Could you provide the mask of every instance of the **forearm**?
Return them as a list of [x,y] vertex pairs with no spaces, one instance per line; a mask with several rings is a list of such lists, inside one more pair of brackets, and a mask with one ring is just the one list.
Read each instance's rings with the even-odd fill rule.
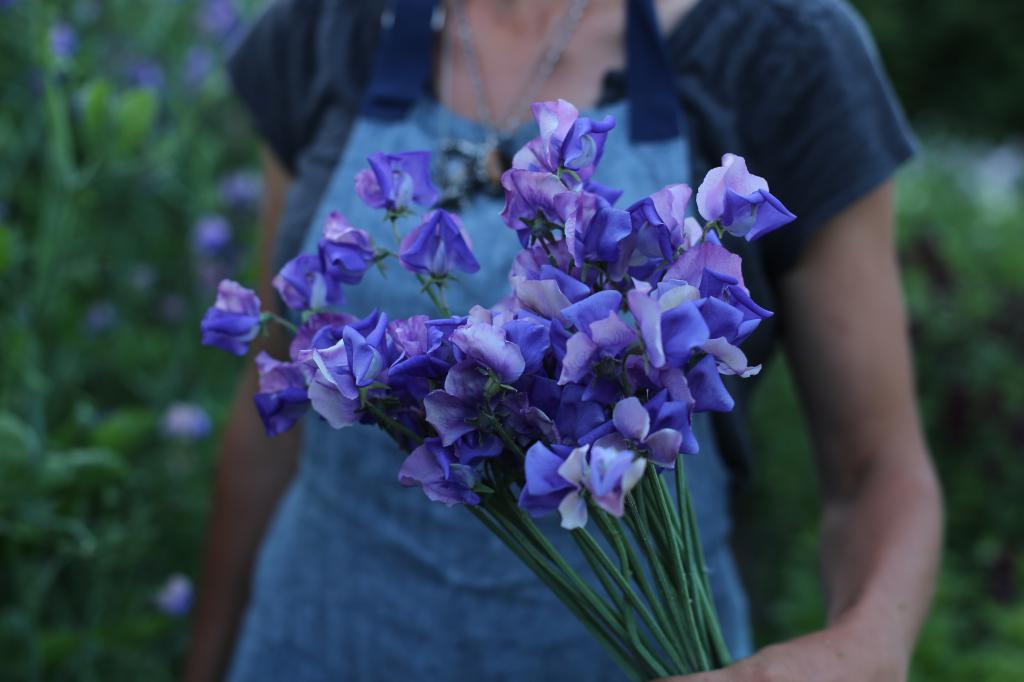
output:
[[908,660],[932,595],[941,551],[942,523],[942,501],[938,482],[921,438],[909,435],[900,442],[894,441],[884,447],[891,450],[866,459],[871,462],[847,491],[826,493],[821,542],[821,564],[830,625],[841,622],[852,623],[873,638],[903,664]]
[[218,460],[210,521],[208,526],[201,584],[195,617],[191,649],[184,679],[193,682],[220,680],[225,672],[240,620],[248,597],[251,568],[266,527],[281,495],[293,475],[299,445],[297,429],[269,440],[264,434],[251,401],[252,394],[256,392],[256,372],[250,368],[241,384],[223,435]]

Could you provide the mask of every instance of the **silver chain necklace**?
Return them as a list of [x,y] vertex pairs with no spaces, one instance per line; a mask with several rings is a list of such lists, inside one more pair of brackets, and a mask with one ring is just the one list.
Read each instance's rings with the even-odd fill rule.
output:
[[589,0],[571,0],[562,17],[549,32],[543,50],[534,65],[531,79],[522,86],[520,96],[513,100],[514,106],[508,114],[500,119],[495,116],[487,97],[480,61],[472,29],[466,13],[465,0],[452,0],[456,35],[466,62],[470,84],[476,104],[478,121],[486,128],[486,140],[481,143],[448,139],[441,141],[442,165],[440,169],[442,204],[457,205],[470,193],[481,190],[496,195],[501,195],[500,175],[509,164],[502,148],[523,116],[525,107],[534,100],[563,56],[569,41],[579,24]]
[[513,100],[513,109],[499,119],[492,110],[486,94],[479,55],[465,6],[465,0],[453,0],[452,7],[456,22],[456,31],[467,66],[480,120],[491,128],[495,135],[500,136],[515,126],[522,117],[523,108],[534,100],[563,56],[569,41],[578,26],[589,0],[571,0],[562,17],[549,32],[550,36],[543,51],[532,69],[532,77],[524,86],[519,97]]

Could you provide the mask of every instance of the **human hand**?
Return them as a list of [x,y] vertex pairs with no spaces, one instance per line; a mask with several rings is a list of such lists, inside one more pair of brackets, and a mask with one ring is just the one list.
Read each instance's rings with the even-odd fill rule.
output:
[[718,671],[666,678],[657,682],[905,682],[907,675],[908,654],[901,647],[885,636],[883,628],[858,627],[850,624],[835,624],[825,629],[782,643],[766,647],[754,655]]

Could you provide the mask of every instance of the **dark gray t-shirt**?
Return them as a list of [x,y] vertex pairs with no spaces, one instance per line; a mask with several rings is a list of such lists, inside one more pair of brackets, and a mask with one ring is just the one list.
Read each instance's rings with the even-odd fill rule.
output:
[[[843,0],[701,0],[666,36],[675,76],[673,84],[689,124],[692,178],[701,178],[727,151],[744,156],[751,171],[767,178],[774,194],[799,217],[796,222],[752,245],[736,240],[729,245],[744,257],[745,278],[756,300],[780,313],[776,295],[779,278],[796,263],[810,235],[847,206],[884,181],[913,153],[913,139],[864,23]],[[228,68],[237,93],[249,110],[257,131],[294,177],[280,226],[277,250],[279,263],[296,253],[345,142],[370,72],[383,1],[277,0],[254,25],[230,58]],[[737,404],[736,412],[715,416],[716,432],[724,455],[736,473],[744,474],[749,455],[744,411],[752,381],[730,383]],[[779,333],[778,323],[771,319],[744,346],[753,362],[766,361]],[[605,103],[625,96],[621,73],[609,73],[605,80],[602,98]]]

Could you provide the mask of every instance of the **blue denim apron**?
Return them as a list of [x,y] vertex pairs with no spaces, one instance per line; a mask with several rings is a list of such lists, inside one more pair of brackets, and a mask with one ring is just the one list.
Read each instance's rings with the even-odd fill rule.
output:
[[[396,482],[402,456],[385,433],[363,424],[336,432],[313,414],[303,423],[304,445],[299,471],[281,503],[257,559],[249,604],[229,677],[232,681],[313,680],[617,680],[623,677],[603,650],[547,588],[469,513],[430,502],[417,490],[402,489]],[[304,249],[312,252],[328,212],[338,210],[384,245],[393,239],[379,212],[366,208],[353,192],[353,179],[372,152],[435,149],[443,138],[484,141],[486,129],[445,109],[424,93],[430,66],[432,1],[399,0],[391,27],[383,32],[365,104],[308,231]],[[688,143],[650,0],[629,1],[627,29],[627,101],[581,113],[597,118],[610,112],[617,120],[595,180],[625,190],[624,201],[634,201],[668,184],[688,181]],[[694,425],[702,452],[688,459],[688,472],[715,602],[733,656],[747,656],[751,649],[746,602],[730,549],[729,475],[719,455],[707,415],[698,415]],[[501,224],[501,199],[474,193],[459,209],[481,267],[473,276],[463,276],[448,296],[452,311],[465,311],[474,304],[491,305],[509,292],[507,273],[520,245],[513,231]],[[378,307],[397,318],[430,310],[412,277],[392,266],[385,277],[371,268],[361,285],[346,288],[345,310],[361,316]],[[557,514],[539,521],[564,554],[583,571],[585,566],[568,534],[559,529]],[[532,122],[516,132],[516,147],[537,134]]]

